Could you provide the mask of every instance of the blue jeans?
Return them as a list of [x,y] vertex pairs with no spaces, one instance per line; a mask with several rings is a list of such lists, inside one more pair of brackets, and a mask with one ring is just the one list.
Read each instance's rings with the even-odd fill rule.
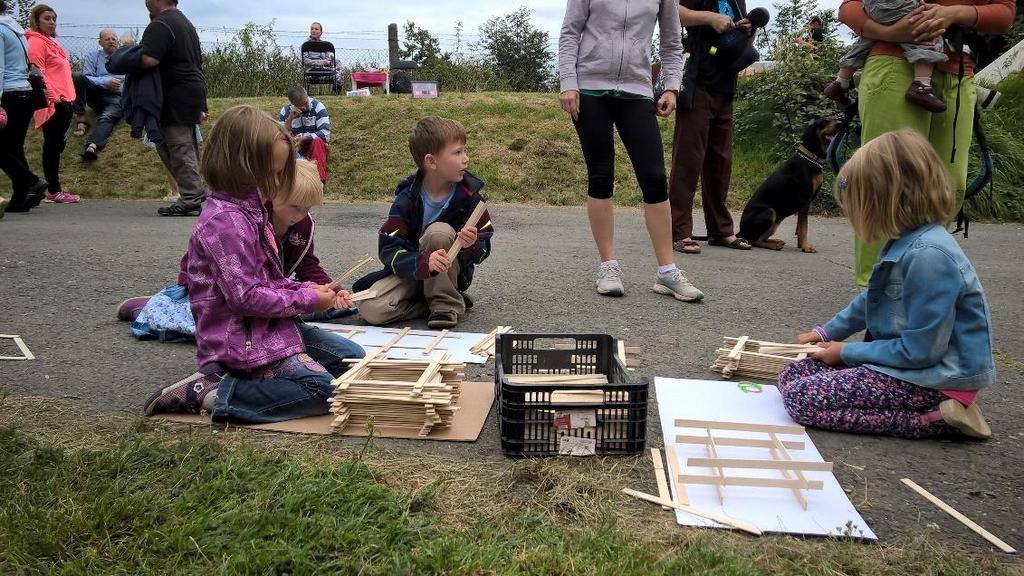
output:
[[328,401],[333,392],[332,375],[341,375],[347,368],[344,358],[364,358],[365,352],[361,346],[337,334],[298,322],[298,326],[307,350],[305,354],[294,355],[269,367],[245,373],[229,372],[218,386],[212,419],[216,422],[270,423],[329,413]]
[[106,145],[117,123],[122,119],[123,115],[120,93],[115,93],[105,92],[101,99],[102,107],[97,109],[98,115],[97,121],[95,126],[87,138],[86,142],[95,144],[99,150],[102,150]]
[[333,393],[332,376],[307,354],[298,354],[289,357],[267,368],[245,373],[230,372],[223,378],[216,392],[217,396],[212,415],[213,422],[267,423],[284,421],[302,417],[327,414],[329,410],[329,399]]
[[343,360],[350,358],[359,359],[365,357],[365,351],[361,346],[338,334],[312,326],[300,321],[297,324],[306,348],[306,353],[335,376],[339,376],[346,371],[347,367]]

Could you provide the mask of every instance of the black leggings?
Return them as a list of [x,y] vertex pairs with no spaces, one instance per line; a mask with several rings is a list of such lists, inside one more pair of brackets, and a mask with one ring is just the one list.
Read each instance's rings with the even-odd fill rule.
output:
[[31,170],[25,155],[24,146],[27,131],[32,119],[33,111],[29,103],[31,94],[30,90],[18,91],[5,90],[0,103],[8,114],[8,125],[0,131],[0,168],[11,179],[13,192],[10,200],[12,205],[21,205],[29,189],[38,182],[38,178]]
[[48,192],[53,193],[59,192],[62,188],[59,176],[60,161],[67,142],[67,135],[73,116],[73,104],[69,102],[57,102],[55,106],[55,112],[42,127],[43,137],[43,156],[42,160],[44,175],[48,184]]
[[645,203],[654,204],[666,201],[668,196],[663,144],[655,112],[654,100],[636,98],[596,97],[581,94],[579,115],[574,124],[580,140],[588,174],[588,196],[598,199],[611,198],[613,194],[615,157],[613,126],[617,130],[629,156]]

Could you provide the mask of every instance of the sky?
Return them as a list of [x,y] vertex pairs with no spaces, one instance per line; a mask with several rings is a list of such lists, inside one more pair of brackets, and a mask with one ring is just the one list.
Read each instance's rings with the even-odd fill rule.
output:
[[[522,0],[510,2],[491,0],[384,0],[379,3],[371,0],[321,0],[299,2],[256,0],[180,0],[179,7],[199,30],[203,42],[227,41],[241,25],[249,21],[264,24],[274,20],[280,43],[298,45],[306,38],[310,21],[320,21],[325,27],[324,38],[333,42],[337,48],[374,48],[386,51],[386,28],[389,23],[397,23],[400,29],[408,19],[439,37],[443,49],[451,49],[457,21],[462,21],[468,42],[478,40],[478,27],[490,17],[507,14],[524,5],[534,11],[534,22],[537,27],[549,32],[552,43],[556,43],[565,7],[565,0]],[[102,27],[112,27],[120,33],[129,27],[144,28],[148,15],[143,0],[47,0],[58,11],[58,33],[70,37],[95,38]],[[748,10],[760,6],[771,8],[772,0],[748,0]],[[836,8],[840,0],[818,0],[821,8]]]

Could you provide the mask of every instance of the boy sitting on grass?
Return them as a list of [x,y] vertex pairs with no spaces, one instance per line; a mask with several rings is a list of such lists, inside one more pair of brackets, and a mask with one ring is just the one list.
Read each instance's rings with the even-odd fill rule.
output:
[[[427,117],[417,123],[409,140],[409,149],[419,170],[399,184],[388,217],[379,232],[379,255],[385,269],[367,275],[353,285],[353,291],[374,290],[377,297],[360,302],[360,313],[368,324],[380,325],[427,316],[429,328],[454,328],[473,302],[465,292],[470,287],[475,267],[490,255],[493,227],[486,209],[478,222],[466,222],[476,205],[483,200],[479,192],[484,183],[467,171],[466,132],[460,122],[438,117]],[[462,248],[455,259],[450,261],[446,253],[458,239]]]

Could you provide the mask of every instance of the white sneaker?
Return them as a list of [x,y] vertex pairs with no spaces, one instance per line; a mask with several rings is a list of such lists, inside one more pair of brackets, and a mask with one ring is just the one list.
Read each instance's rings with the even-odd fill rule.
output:
[[597,288],[597,292],[602,295],[618,297],[624,295],[624,287],[621,278],[622,274],[619,266],[617,264],[609,266],[600,265],[596,282]]
[[686,302],[697,302],[703,299],[704,294],[687,280],[680,270],[677,269],[668,275],[657,274],[655,283],[653,287],[653,291],[660,294],[670,295],[678,300]]

